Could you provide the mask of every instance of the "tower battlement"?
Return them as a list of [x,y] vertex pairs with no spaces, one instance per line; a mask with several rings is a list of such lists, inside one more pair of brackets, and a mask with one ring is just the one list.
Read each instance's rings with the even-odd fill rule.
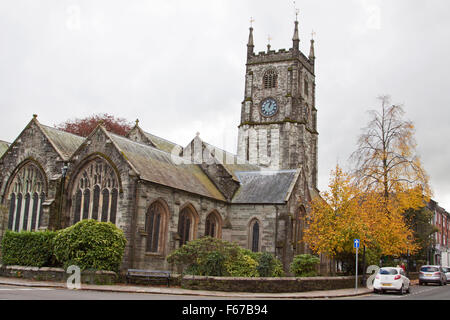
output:
[[261,51],[256,54],[252,54],[248,56],[247,61],[247,65],[251,64],[272,63],[283,61],[293,60],[298,60],[303,65],[314,75],[314,66],[315,62],[314,59],[310,59],[304,55],[301,51],[297,51],[292,48],[288,50],[284,49],[280,49],[277,51],[273,50],[265,51]]

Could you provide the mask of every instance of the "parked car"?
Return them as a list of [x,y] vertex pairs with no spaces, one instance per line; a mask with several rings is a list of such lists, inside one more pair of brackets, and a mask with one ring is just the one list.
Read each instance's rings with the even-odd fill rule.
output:
[[446,276],[446,279],[448,283],[450,280],[450,267],[442,267],[443,270]]
[[421,267],[419,275],[419,285],[423,285],[423,284],[427,285],[429,283],[436,283],[442,286],[447,284],[447,278],[445,273],[441,266],[437,265],[426,265]]
[[406,276],[404,271],[402,268],[386,267],[382,267],[379,271],[374,280],[373,287],[375,293],[384,293],[387,291],[395,291],[401,294],[408,293],[410,292],[410,280]]

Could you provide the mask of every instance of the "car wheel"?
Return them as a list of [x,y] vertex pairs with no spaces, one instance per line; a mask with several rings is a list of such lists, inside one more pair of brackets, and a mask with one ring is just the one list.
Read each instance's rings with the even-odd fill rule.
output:
[[404,295],[405,291],[404,293],[404,286],[403,284],[400,290],[399,289],[399,294],[402,295]]

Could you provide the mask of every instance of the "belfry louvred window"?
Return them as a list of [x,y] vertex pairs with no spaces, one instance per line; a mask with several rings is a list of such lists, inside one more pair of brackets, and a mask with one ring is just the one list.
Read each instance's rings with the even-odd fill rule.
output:
[[17,231],[37,231],[41,225],[43,209],[42,205],[45,200],[47,183],[45,174],[38,164],[31,160],[21,166],[10,182],[7,197],[9,201],[8,230]]
[[118,204],[119,185],[117,175],[115,171],[107,161],[102,158],[98,157],[86,164],[78,173],[74,181],[72,193],[73,205],[73,222],[74,224],[80,221],[80,219],[93,219],[99,221],[116,223],[116,219]]
[[277,74],[275,70],[271,69],[272,70],[268,70],[264,75],[263,80],[264,89],[276,88],[277,86]]

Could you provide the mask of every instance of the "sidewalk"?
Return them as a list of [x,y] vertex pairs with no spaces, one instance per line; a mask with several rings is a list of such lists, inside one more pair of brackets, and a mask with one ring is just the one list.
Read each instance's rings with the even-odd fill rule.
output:
[[[195,290],[191,290],[174,287],[136,286],[123,284],[111,285],[97,285],[81,284],[81,290],[89,290],[107,292],[136,293],[161,294],[174,295],[192,295],[194,300],[196,296],[233,298],[268,299],[323,299],[347,297],[364,295],[373,292],[366,288],[360,288],[356,292],[354,288],[350,289],[345,289],[326,291],[317,291],[294,293],[254,293],[232,292],[207,291]],[[0,285],[7,285],[33,287],[50,288],[66,289],[66,284],[61,282],[41,281],[37,281],[26,279],[0,277]]]

